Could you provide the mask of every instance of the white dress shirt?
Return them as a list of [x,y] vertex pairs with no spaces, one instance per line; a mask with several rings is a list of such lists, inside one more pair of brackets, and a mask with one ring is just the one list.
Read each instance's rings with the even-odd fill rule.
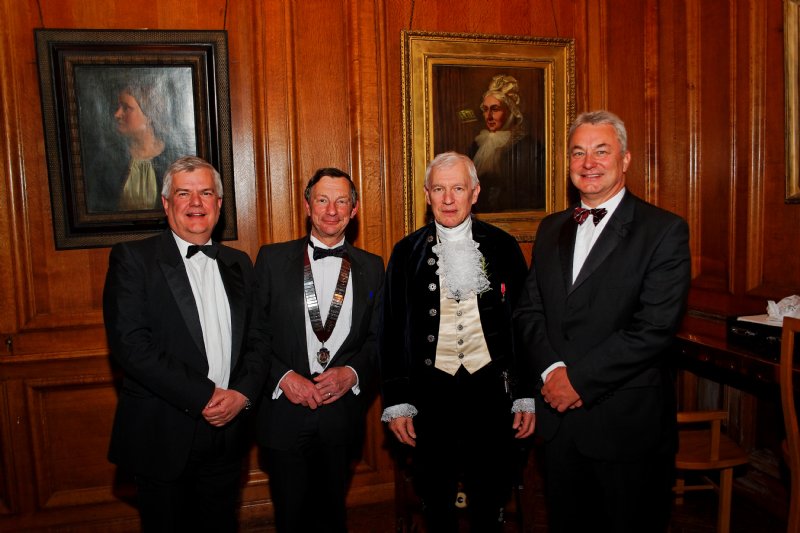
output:
[[[187,250],[191,244],[183,240],[173,232],[173,236],[178,247],[185,266],[199,316],[208,363],[208,377],[220,388],[227,389],[230,377],[232,342],[230,306],[221,277],[217,261],[200,252],[186,259]],[[212,244],[211,239],[205,244]]]

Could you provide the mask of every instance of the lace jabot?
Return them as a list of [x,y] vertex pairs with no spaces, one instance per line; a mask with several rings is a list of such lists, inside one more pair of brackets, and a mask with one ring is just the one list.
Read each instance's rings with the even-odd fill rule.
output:
[[471,231],[472,223],[470,216],[463,223],[453,228],[447,228],[436,223],[437,236],[440,241],[431,249],[438,257],[438,269],[436,273],[442,280],[442,287],[447,298],[458,300],[467,300],[490,289],[490,284],[486,272],[486,265],[483,257],[479,250],[479,244],[473,240]]

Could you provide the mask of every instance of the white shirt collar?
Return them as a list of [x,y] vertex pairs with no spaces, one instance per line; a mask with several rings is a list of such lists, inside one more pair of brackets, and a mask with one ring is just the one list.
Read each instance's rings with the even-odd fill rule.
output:
[[455,227],[449,228],[443,226],[437,222],[435,222],[436,230],[440,241],[447,242],[452,242],[468,238],[472,238],[471,228],[472,226],[472,218],[470,214],[462,223]]
[[344,244],[345,238],[343,237],[339,242],[332,246],[329,246],[323,243],[313,235],[309,234],[310,240],[314,247],[326,249],[330,249],[335,248]]
[[[607,211],[605,218],[610,218],[613,213],[620,203],[626,192],[626,187],[623,187],[620,191],[603,203],[595,207],[597,209],[601,208],[605,208]],[[582,201],[581,202],[581,207],[586,208],[591,208]]]

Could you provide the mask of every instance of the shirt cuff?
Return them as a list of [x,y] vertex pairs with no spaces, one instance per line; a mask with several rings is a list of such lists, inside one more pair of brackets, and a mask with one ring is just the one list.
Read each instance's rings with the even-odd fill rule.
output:
[[543,383],[546,382],[547,377],[551,372],[557,368],[562,367],[566,367],[566,365],[563,361],[559,361],[557,362],[552,364],[543,371],[541,375],[542,381]]
[[395,418],[404,417],[412,418],[418,414],[417,409],[412,405],[407,403],[395,405],[385,408],[382,414],[381,419],[382,422],[389,422]]
[[535,413],[535,400],[532,398],[519,398],[521,399],[516,399],[513,403],[511,411],[513,413],[523,412],[528,413]]
[[346,368],[348,368],[352,370],[356,378],[356,382],[351,389],[351,390],[355,396],[356,395],[360,394],[359,379],[359,377],[357,371],[352,367],[346,364]]
[[289,370],[280,378],[277,385],[272,394],[271,398],[274,400],[279,398],[283,393],[282,388],[281,390],[280,385],[284,378],[291,372],[293,372],[293,370]]

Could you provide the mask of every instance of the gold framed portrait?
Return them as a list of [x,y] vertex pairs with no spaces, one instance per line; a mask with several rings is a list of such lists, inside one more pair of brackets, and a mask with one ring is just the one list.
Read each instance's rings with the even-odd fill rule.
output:
[[425,170],[428,162],[439,152],[454,151],[468,155],[475,163],[481,186],[480,196],[474,207],[476,216],[506,230],[522,242],[532,242],[540,220],[548,214],[567,207],[567,132],[575,113],[575,56],[574,39],[521,37],[404,31],[402,35],[402,71],[404,154],[405,232],[409,233],[428,222],[429,212],[424,193]]

